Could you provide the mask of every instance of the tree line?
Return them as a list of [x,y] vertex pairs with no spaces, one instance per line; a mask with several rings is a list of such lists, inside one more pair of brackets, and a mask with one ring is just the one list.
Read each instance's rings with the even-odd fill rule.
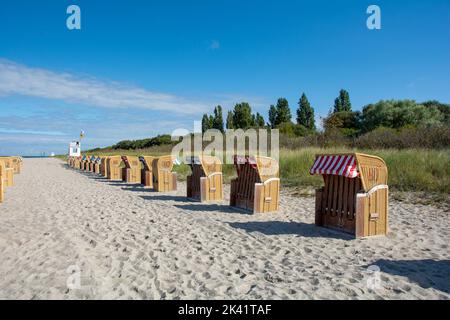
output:
[[246,102],[237,103],[232,110],[228,111],[225,123],[224,124],[222,107],[219,105],[215,107],[212,115],[204,114],[202,118],[202,131],[204,132],[209,129],[216,129],[224,133],[226,129],[232,129],[267,128],[279,128],[285,126],[300,127],[304,131],[312,131],[316,130],[314,114],[314,110],[311,106],[305,94],[303,93],[298,103],[297,115],[296,120],[296,124],[292,124],[292,119],[291,110],[287,99],[283,98],[279,98],[276,105],[271,105],[268,111],[268,123],[266,123],[264,118],[259,112],[253,113],[250,105]]
[[[324,131],[333,131],[345,136],[357,136],[379,128],[387,128],[398,129],[408,127],[415,127],[435,125],[448,125],[450,121],[450,105],[434,100],[421,103],[417,103],[413,100],[384,100],[364,106],[361,111],[353,111],[349,93],[345,89],[341,89],[326,117],[321,120]],[[268,123],[259,112],[253,113],[250,105],[246,102],[237,103],[232,110],[228,111],[225,124],[221,105],[215,107],[212,115],[204,114],[202,120],[202,131],[204,132],[209,129],[216,129],[224,133],[226,129],[273,128],[279,129],[280,133],[290,136],[305,136],[318,133],[315,121],[315,112],[304,92],[297,103],[295,124],[292,120],[291,109],[287,98],[278,98],[276,105],[270,105],[268,112]]]
[[133,140],[125,140],[121,141],[110,147],[107,149],[122,150],[129,150],[149,148],[151,147],[163,145],[174,144],[174,143],[171,139],[171,135],[167,134],[162,134],[164,135],[159,135],[155,137],[143,139]]
[[[349,93],[342,88],[336,98],[327,116],[322,119],[323,133],[318,132],[315,121],[315,112],[304,92],[297,102],[295,124],[292,120],[291,109],[287,99],[279,98],[275,104],[270,106],[268,110],[268,121],[258,112],[254,113],[248,102],[237,103],[232,110],[228,111],[225,120],[221,105],[215,107],[211,115],[204,114],[202,118],[202,130],[215,129],[224,132],[228,129],[240,129],[259,128],[278,129],[286,137],[298,137],[311,138],[312,143],[325,137],[336,139],[344,143],[349,139],[357,138],[365,143],[364,146],[379,144],[381,137],[388,148],[396,145],[415,146],[420,147],[426,143],[419,139],[425,134],[430,147],[440,147],[449,145],[450,111],[450,105],[434,100],[418,103],[413,100],[382,100],[364,106],[361,111],[353,111]],[[170,135],[166,134],[146,139],[121,141],[108,148],[113,149],[141,149],[156,146],[173,144]],[[347,140],[339,140],[341,136]]]

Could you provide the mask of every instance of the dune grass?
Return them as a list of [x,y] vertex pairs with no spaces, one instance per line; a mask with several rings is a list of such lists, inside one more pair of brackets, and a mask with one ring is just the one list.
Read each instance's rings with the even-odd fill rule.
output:
[[283,184],[297,186],[317,186],[322,184],[320,177],[310,175],[309,170],[316,153],[355,152],[367,153],[378,156],[385,160],[388,168],[388,183],[391,189],[402,191],[428,191],[450,194],[450,150],[402,149],[404,150],[353,150],[340,148],[332,149],[306,148],[305,149],[289,150],[281,150],[280,155],[280,171]]

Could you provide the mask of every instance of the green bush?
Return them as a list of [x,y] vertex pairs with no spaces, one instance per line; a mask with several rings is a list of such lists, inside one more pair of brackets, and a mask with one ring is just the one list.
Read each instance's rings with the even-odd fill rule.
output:
[[361,127],[364,132],[368,132],[380,127],[394,128],[397,129],[407,126],[416,127],[426,125],[435,125],[443,122],[446,116],[437,108],[431,106],[427,107],[412,100],[394,100],[384,101],[382,100],[374,104],[370,104],[364,107],[361,116]]
[[390,148],[400,149],[413,148],[419,148],[441,149],[450,147],[450,126],[446,125],[435,125],[433,126],[423,126],[418,128],[410,127],[406,127],[398,129],[386,128],[381,127],[364,134],[355,139],[352,144],[353,147],[372,149],[383,148],[381,149]]
[[339,130],[343,136],[355,136],[359,132],[360,126],[360,116],[359,112],[345,111],[342,111],[333,113],[323,120],[323,124],[326,131],[333,130]]
[[152,138],[136,140],[124,140],[119,142],[111,147],[111,149],[116,150],[128,150],[148,148],[155,146],[166,145],[170,145],[176,143],[172,141],[171,140],[171,136],[169,135],[159,135],[157,136]]

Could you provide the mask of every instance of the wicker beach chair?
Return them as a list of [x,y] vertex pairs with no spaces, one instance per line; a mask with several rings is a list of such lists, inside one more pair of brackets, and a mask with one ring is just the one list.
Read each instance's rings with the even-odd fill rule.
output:
[[14,185],[14,174],[17,174],[21,172],[22,163],[23,161],[21,157],[17,156],[10,156],[8,157],[0,157],[0,203],[4,201],[4,194],[6,187],[10,187]]
[[75,168],[79,170],[82,170],[82,156],[80,156],[76,158],[76,164]]
[[79,170],[81,170],[82,162],[82,157],[80,156],[78,157],[74,157],[73,160],[73,168]]
[[93,161],[93,172],[96,174],[100,174],[101,157],[97,156]]
[[81,170],[85,171],[88,170],[88,163],[89,159],[87,155],[83,155],[85,156],[82,156],[81,161]]
[[10,187],[14,185],[14,166],[13,157],[2,157],[1,156],[0,161],[3,165],[3,171],[2,169],[3,175],[3,181],[4,187]]
[[135,156],[122,156],[122,160],[125,166],[122,170],[122,178],[124,182],[131,183],[140,184],[141,182],[141,165],[139,159],[139,157]]
[[4,163],[3,163],[0,158],[0,202],[1,204],[4,200],[4,196],[5,182],[4,174],[5,176],[5,167]]
[[316,197],[315,220],[316,225],[336,229],[353,234],[357,237],[364,237],[388,234],[388,188],[387,181],[388,171],[385,163],[380,157],[357,153],[349,153],[347,154],[335,154],[317,155],[313,165],[310,170],[310,174],[319,174],[323,176],[324,187],[316,190]]
[[122,181],[122,170],[121,165],[122,161],[122,157],[120,155],[118,156],[109,156],[107,159],[107,177],[109,180],[118,181]]
[[152,163],[153,179],[153,189],[159,192],[174,191],[177,189],[177,177],[176,173],[172,172],[173,167],[173,163],[175,159],[175,157],[171,155],[163,156],[154,159]]
[[18,156],[12,156],[14,157],[10,157],[14,171],[15,174],[20,174],[22,165],[22,158]]
[[155,158],[156,157],[150,156],[140,156],[139,159],[140,160],[142,164],[141,175],[141,184],[145,187],[153,188],[153,162]]
[[73,167],[73,158],[72,156],[68,156],[67,159],[67,163],[68,167]]
[[264,213],[277,211],[279,208],[279,196],[280,190],[279,167],[278,162],[273,158],[258,156],[235,156],[234,162],[238,177],[231,181],[230,204],[232,206],[248,210],[254,213]]
[[107,156],[102,156],[100,162],[100,175],[106,178],[107,178],[108,174],[108,168],[107,161],[109,157]]
[[222,164],[219,158],[214,156],[199,156],[197,157],[190,157],[186,159],[187,164],[191,167],[192,173],[191,175],[187,177],[187,197],[204,202],[223,200],[223,187]]
[[89,157],[88,158],[88,165],[87,163],[88,168],[87,171],[92,172],[94,172],[94,168],[96,157],[97,156],[91,156]]

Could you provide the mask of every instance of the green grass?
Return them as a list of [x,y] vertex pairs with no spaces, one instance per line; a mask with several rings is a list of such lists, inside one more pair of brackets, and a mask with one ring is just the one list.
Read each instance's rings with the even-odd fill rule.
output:
[[[397,150],[390,149],[382,150],[367,150],[343,148],[332,148],[324,149],[310,147],[293,150],[289,149],[280,149],[280,174],[283,185],[291,187],[317,187],[323,184],[321,176],[311,176],[308,171],[314,160],[315,154],[320,153],[355,152],[360,152],[379,156],[386,161],[388,168],[388,183],[391,190],[402,191],[434,192],[444,195],[450,195],[450,150],[407,149]],[[170,153],[170,146],[161,146],[147,149],[135,150],[103,150],[94,155],[161,155]],[[236,174],[233,165],[223,165],[224,181],[229,182]],[[188,165],[181,165],[174,168],[182,181],[190,172]]]
[[384,159],[388,168],[388,183],[391,189],[399,191],[426,191],[437,192],[446,194],[450,194],[450,150],[427,150],[423,149],[383,150],[355,150],[340,148],[330,149],[308,148],[294,150],[281,150],[280,155],[280,171],[282,180],[284,185],[299,186],[318,186],[322,184],[320,176],[310,176],[309,171],[310,167],[313,162],[315,153],[358,152],[370,154],[378,156]]

